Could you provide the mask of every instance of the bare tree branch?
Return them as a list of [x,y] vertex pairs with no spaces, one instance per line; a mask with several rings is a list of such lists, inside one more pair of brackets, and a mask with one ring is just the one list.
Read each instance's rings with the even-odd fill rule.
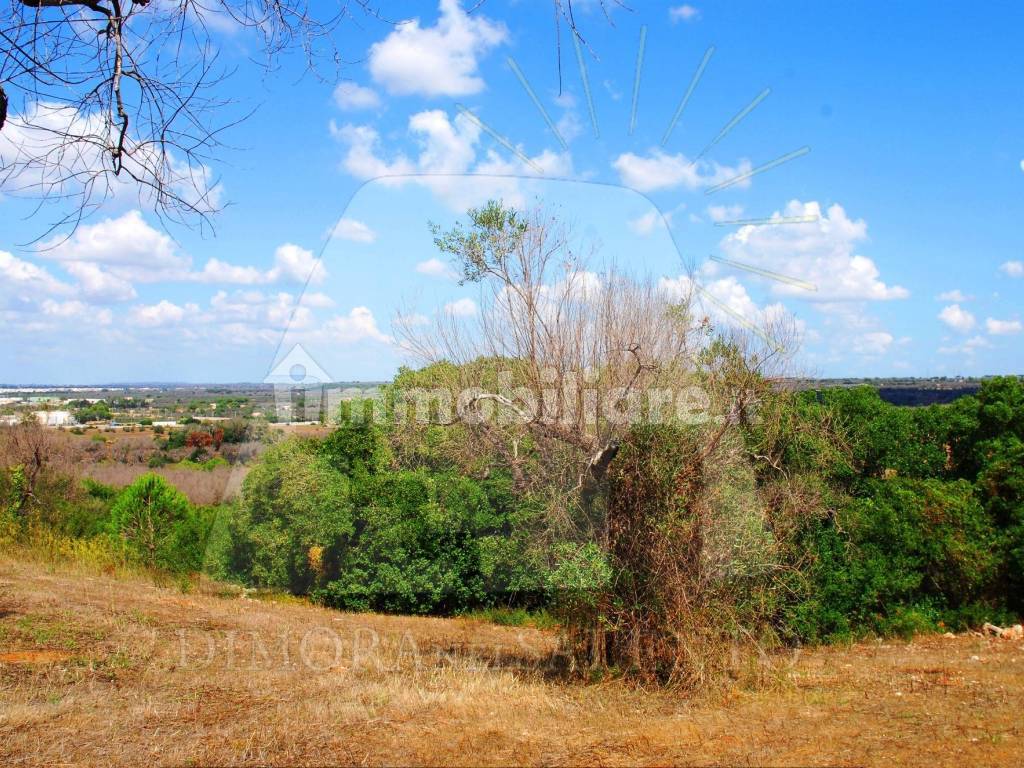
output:
[[236,106],[221,86],[231,73],[218,64],[216,30],[229,29],[259,38],[266,68],[274,67],[279,55],[294,48],[305,57],[308,71],[319,72],[325,63],[332,71],[321,76],[336,79],[341,60],[332,33],[356,11],[380,20],[369,0],[337,0],[332,4],[303,0],[10,0],[0,29],[0,185],[6,194],[59,204],[59,215],[42,237],[58,227],[77,224],[117,192],[128,189],[163,220],[205,227],[223,204],[214,168],[223,132],[252,113]]

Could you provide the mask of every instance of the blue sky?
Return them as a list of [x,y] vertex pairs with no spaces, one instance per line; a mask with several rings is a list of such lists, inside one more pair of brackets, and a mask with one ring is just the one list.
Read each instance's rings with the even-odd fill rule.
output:
[[[433,248],[427,221],[450,225],[467,206],[497,196],[519,205],[553,204],[610,258],[677,286],[687,268],[718,301],[753,321],[782,311],[793,316],[803,335],[795,370],[815,376],[972,375],[1022,372],[1024,278],[1024,48],[1018,43],[1024,11],[1020,4],[716,3],[634,3],[635,11],[615,10],[610,25],[595,2],[576,4],[591,51],[585,56],[597,124],[596,136],[571,41],[563,29],[561,95],[549,3],[489,0],[468,16],[456,0],[433,3],[391,3],[390,16],[415,20],[394,27],[368,18],[345,28],[339,41],[349,60],[339,81],[304,75],[298,56],[270,75],[245,64],[257,42],[226,24],[216,33],[224,61],[241,65],[226,86],[240,111],[257,106],[256,115],[231,132],[217,172],[226,209],[215,218],[216,235],[175,227],[168,231],[130,195],[118,195],[68,238],[25,247],[56,213],[26,200],[0,196],[0,312],[0,382],[91,383],[118,381],[259,381],[293,342],[301,342],[335,379],[388,379],[404,358],[392,324],[395,313],[474,312],[474,291],[457,285]],[[813,293],[710,260],[712,254],[814,283]],[[701,59],[712,45],[715,50],[668,142],[661,141]],[[810,152],[717,192],[713,186],[804,147]],[[768,95],[695,163],[698,155],[730,120],[767,88]],[[551,131],[512,69],[510,56],[526,77],[559,133]],[[641,27],[647,33],[632,135],[630,125]],[[778,216],[810,218],[802,223],[747,226],[722,223]],[[713,304],[706,310],[721,323],[734,322]],[[515,144],[514,154],[494,138],[488,128]],[[13,149],[0,131],[0,157]],[[487,128],[459,113],[462,104]]]

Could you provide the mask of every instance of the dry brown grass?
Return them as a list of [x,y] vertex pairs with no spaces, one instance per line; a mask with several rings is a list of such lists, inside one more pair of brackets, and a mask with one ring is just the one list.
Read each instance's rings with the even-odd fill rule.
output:
[[145,464],[131,464],[111,463],[86,465],[82,467],[82,474],[98,482],[118,488],[123,488],[144,474],[154,473],[163,477],[188,497],[193,504],[202,505],[213,505],[228,501],[236,495],[247,472],[248,467],[218,467],[210,471],[197,469],[179,468],[172,465],[155,469],[148,468]]
[[736,687],[719,697],[688,700],[663,692],[637,690],[616,682],[585,685],[562,678],[550,660],[556,638],[547,632],[498,627],[474,621],[343,614],[288,601],[254,601],[217,585],[205,583],[190,595],[138,579],[120,579],[19,561],[0,554],[0,699],[0,763],[7,765],[102,764],[182,765],[187,764],[626,764],[1019,765],[1024,757],[1024,644],[971,636],[922,638],[912,644],[893,642],[818,649],[772,662],[782,682],[756,691]]
[[[236,495],[249,468],[240,463],[207,471],[170,465],[155,469],[148,468],[147,461],[160,452],[152,434],[143,432],[133,433],[114,432],[102,433],[91,431],[83,436],[64,431],[39,429],[38,436],[44,446],[47,468],[74,478],[86,477],[117,488],[125,487],[144,474],[154,472],[164,477],[187,496],[193,504],[213,505],[228,501]],[[15,433],[10,431],[0,436],[7,439],[0,440],[0,467],[27,463],[24,456],[19,456],[11,439]],[[224,446],[220,455],[231,460],[250,459],[261,451],[262,445],[255,443]],[[191,449],[178,449],[170,452],[175,460],[184,459]],[[91,438],[99,433],[106,442],[96,442]]]

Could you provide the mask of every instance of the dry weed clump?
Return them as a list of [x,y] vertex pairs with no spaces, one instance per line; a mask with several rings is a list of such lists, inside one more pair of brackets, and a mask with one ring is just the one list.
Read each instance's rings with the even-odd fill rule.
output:
[[231,499],[237,491],[240,482],[239,475],[243,475],[248,470],[243,467],[217,467],[211,470],[184,469],[171,466],[152,469],[143,464],[104,463],[86,466],[83,471],[89,477],[98,482],[118,488],[125,487],[144,474],[154,473],[163,477],[188,497],[193,504],[204,506],[216,505]]

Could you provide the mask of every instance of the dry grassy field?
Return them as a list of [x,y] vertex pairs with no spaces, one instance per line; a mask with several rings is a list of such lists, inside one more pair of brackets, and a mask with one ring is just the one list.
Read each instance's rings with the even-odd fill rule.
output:
[[738,685],[693,699],[666,692],[639,690],[617,681],[586,684],[566,677],[554,652],[556,636],[538,630],[499,627],[476,621],[343,614],[292,602],[253,600],[208,583],[190,592],[128,576],[102,576],[24,562],[0,554],[0,765],[195,765],[481,764],[1020,765],[1024,760],[1024,644],[969,635],[808,650],[771,659],[761,686]]

